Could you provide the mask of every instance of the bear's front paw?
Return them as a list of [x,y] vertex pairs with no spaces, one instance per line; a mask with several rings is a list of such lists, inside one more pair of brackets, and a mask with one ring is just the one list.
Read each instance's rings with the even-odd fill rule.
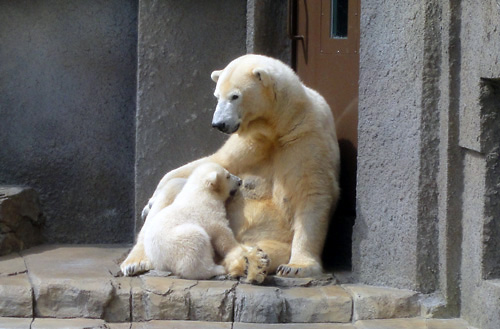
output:
[[300,278],[307,277],[311,277],[319,275],[322,273],[322,267],[318,264],[311,265],[291,264],[279,265],[276,271],[276,275],[284,277],[296,277]]
[[120,266],[120,268],[124,276],[133,276],[150,270],[154,268],[153,267],[151,263],[148,259],[136,260],[127,258]]
[[259,284],[263,282],[267,275],[268,269],[270,264],[270,260],[267,254],[260,248],[254,247],[249,250],[244,257],[245,261],[245,267],[244,274],[246,277],[245,282],[250,283],[255,283]]

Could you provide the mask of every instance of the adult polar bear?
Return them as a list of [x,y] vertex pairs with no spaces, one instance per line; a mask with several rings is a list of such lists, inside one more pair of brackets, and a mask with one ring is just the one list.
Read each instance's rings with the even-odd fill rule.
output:
[[[217,83],[215,92],[218,102],[213,118],[212,125],[231,136],[215,154],[187,164],[166,174],[160,182],[143,214],[150,218],[172,201],[180,187],[177,178],[187,178],[196,167],[205,162],[212,161],[220,164],[233,174],[243,179],[242,195],[227,204],[228,216],[236,238],[243,245],[228,254],[224,260],[225,268],[231,276],[246,276],[249,282],[262,282],[267,273],[275,272],[279,275],[289,277],[306,277],[322,273],[321,254],[331,212],[338,199],[339,151],[333,118],[329,107],[324,98],[315,91],[303,85],[291,68],[276,59],[258,55],[245,55],[234,60],[223,70],[213,72],[211,77]],[[144,253],[143,236],[140,231],[137,243],[121,266],[124,275],[132,275],[150,269],[151,265]]]

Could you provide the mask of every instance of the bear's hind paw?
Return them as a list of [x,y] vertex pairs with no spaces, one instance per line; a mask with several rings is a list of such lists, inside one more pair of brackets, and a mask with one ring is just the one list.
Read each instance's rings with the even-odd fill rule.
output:
[[245,261],[245,269],[244,273],[246,277],[245,282],[250,283],[255,283],[259,284],[263,282],[267,275],[270,263],[270,260],[268,256],[262,249],[258,248],[251,248],[248,252],[244,257]]

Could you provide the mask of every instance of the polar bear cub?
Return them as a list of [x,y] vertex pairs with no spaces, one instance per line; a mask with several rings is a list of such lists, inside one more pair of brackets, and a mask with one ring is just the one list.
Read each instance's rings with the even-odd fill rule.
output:
[[217,275],[222,275],[226,273],[224,267],[214,262],[214,248],[219,257],[223,257],[231,250],[239,245],[235,239],[227,218],[225,202],[228,198],[236,193],[241,183],[241,179],[231,174],[220,165],[211,162],[199,166],[188,178],[182,189],[171,204],[146,221],[145,226],[144,246],[146,254],[155,269],[160,270],[168,270],[181,277],[188,279],[207,279]]

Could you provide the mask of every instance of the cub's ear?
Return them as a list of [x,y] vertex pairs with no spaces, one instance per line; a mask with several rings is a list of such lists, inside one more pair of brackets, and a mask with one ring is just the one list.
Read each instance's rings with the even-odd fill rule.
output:
[[217,82],[222,72],[222,70],[216,70],[211,73],[211,79],[215,82]]
[[260,68],[258,67],[252,70],[253,75],[259,79],[261,82],[262,80],[263,85],[267,87],[267,86],[271,85],[272,79],[272,78],[268,71],[267,72],[264,68]]
[[218,175],[216,171],[213,171],[207,175],[206,182],[208,187],[214,190],[217,190],[218,188]]

